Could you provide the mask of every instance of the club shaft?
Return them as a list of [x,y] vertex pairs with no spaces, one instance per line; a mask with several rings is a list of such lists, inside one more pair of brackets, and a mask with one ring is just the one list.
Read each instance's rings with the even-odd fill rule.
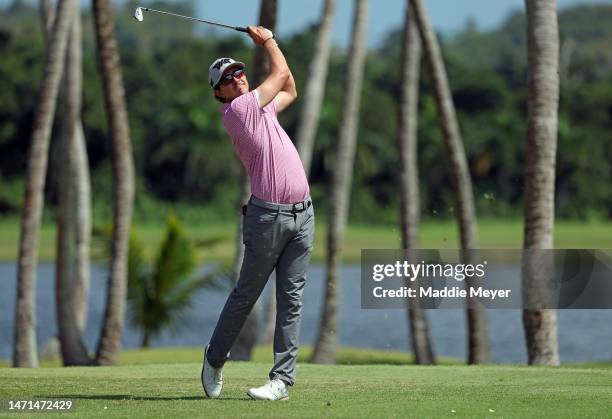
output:
[[244,32],[246,32],[246,28],[228,25],[210,21],[208,21],[183,15],[162,11],[145,7],[142,7],[142,10],[147,11],[151,11],[163,14],[169,15],[186,19],[199,22],[226,28],[237,30]]

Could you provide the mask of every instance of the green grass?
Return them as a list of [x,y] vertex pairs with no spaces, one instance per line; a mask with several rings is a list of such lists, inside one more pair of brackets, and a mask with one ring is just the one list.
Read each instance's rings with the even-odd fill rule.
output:
[[[121,351],[117,361],[117,365],[138,365],[180,363],[189,363],[201,356],[202,348],[184,347],[156,347],[158,348],[127,350]],[[410,364],[414,362],[412,355],[406,352],[344,347],[339,347],[337,357],[337,363],[347,365],[379,364],[400,365]],[[252,358],[254,362],[271,363],[273,360],[271,347],[262,345],[255,347]],[[298,362],[306,362],[310,357],[312,349],[309,345],[300,346]],[[40,360],[40,366],[44,368],[61,367],[60,359]],[[438,363],[445,365],[455,365],[462,364],[460,360],[449,358],[439,358]],[[7,368],[11,363],[7,360],[0,360],[0,368]]]
[[0,400],[68,398],[74,400],[79,417],[109,415],[124,417],[299,417],[486,417],[599,417],[607,415],[612,407],[612,363],[597,363],[550,368],[515,366],[461,366],[457,360],[443,359],[441,366],[423,367],[409,365],[414,359],[405,352],[349,348],[339,348],[339,365],[325,366],[304,363],[311,353],[311,347],[301,347],[297,370],[298,382],[290,391],[290,401],[276,403],[252,402],[246,395],[247,389],[265,382],[272,360],[270,347],[261,346],[256,349],[252,363],[229,362],[225,371],[225,388],[220,400],[204,400],[199,382],[201,348],[162,348],[122,351],[116,367],[59,368],[59,361],[43,362],[45,369],[0,369]]
[[553,368],[506,366],[449,366],[423,367],[404,365],[340,365],[326,366],[300,363],[297,367],[298,382],[290,391],[290,401],[276,403],[251,401],[246,394],[247,389],[265,382],[271,364],[258,362],[248,363],[229,362],[225,370],[225,385],[222,398],[215,400],[204,399],[199,379],[201,365],[199,358],[186,363],[100,367],[22,369],[2,369],[0,376],[0,400],[69,398],[73,400],[79,417],[211,417],[280,417],[284,418],[323,417],[371,418],[376,417],[551,417],[586,418],[608,416],[612,410],[612,369]]
[[[189,363],[201,357],[202,348],[196,347],[156,347],[147,349],[136,349],[124,350],[120,352],[117,361],[118,366],[133,365],[167,364],[178,363]],[[412,354],[400,351],[365,348],[339,347],[337,353],[337,364],[344,365],[406,365],[415,362]],[[612,361],[595,361],[591,362],[562,364],[564,368],[595,369],[612,369]],[[269,363],[273,361],[271,346],[256,346],[251,357],[254,362]],[[445,357],[437,357],[438,365],[452,366],[465,364],[461,359]],[[312,352],[312,347],[307,345],[301,345],[298,357],[298,362],[307,362]],[[52,359],[40,360],[40,368],[55,368],[61,366],[61,359]],[[11,363],[7,360],[0,360],[0,368],[9,368]]]
[[[560,248],[575,248],[608,249],[612,248],[612,222],[603,222],[557,221],[555,228],[555,247]],[[343,251],[345,262],[359,262],[361,249],[374,248],[398,248],[400,244],[400,234],[398,228],[389,226],[351,225],[347,230]],[[503,249],[522,248],[522,220],[484,219],[479,221],[480,248]],[[211,248],[200,250],[199,255],[202,260],[230,261],[233,253],[233,240],[235,233],[235,224],[228,223],[211,225],[186,225],[186,230],[195,241],[219,238],[223,239]],[[421,248],[458,248],[457,228],[453,220],[446,221],[424,221],[421,226]],[[0,261],[15,261],[17,257],[19,238],[19,221],[15,219],[0,219]],[[144,243],[149,243],[148,254],[152,255],[164,232],[164,223],[137,225],[135,228]],[[55,227],[46,223],[41,230],[39,258],[44,261],[53,260],[55,249]],[[316,227],[316,235],[313,261],[319,262],[324,260],[325,244],[325,223],[320,220]],[[94,248],[93,257],[100,257]]]

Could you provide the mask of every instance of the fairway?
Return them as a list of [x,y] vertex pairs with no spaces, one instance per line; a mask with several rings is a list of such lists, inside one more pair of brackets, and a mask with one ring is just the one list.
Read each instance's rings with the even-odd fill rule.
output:
[[341,365],[325,366],[300,363],[298,367],[298,382],[290,391],[290,400],[285,402],[254,402],[245,394],[249,387],[264,384],[270,364],[229,362],[225,370],[225,385],[221,400],[204,399],[199,380],[201,364],[197,363],[138,365],[111,367],[19,369],[0,369],[0,400],[66,398],[73,399],[79,417],[99,416],[130,417],[403,417],[601,417],[609,414],[612,408],[612,369],[558,368],[503,366],[440,366],[434,367],[375,365]]

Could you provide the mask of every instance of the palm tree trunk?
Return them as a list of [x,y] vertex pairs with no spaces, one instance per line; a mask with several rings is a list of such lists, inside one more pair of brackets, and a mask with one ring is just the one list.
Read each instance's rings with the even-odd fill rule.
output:
[[[73,144],[75,148],[70,161],[72,174],[71,180],[74,190],[73,207],[74,221],[76,233],[76,244],[74,262],[75,275],[73,287],[74,291],[74,309],[76,314],[77,326],[81,335],[84,333],[87,321],[90,280],[90,258],[91,226],[91,194],[89,165],[81,116],[79,111],[76,123]],[[49,0],[40,0],[40,7],[43,30],[47,47],[50,39],[54,18],[54,11]],[[75,45],[69,40],[69,51],[73,50],[75,66],[79,66],[74,71],[78,71],[81,78],[82,54],[82,40]],[[72,29],[77,39],[81,40],[82,36],[80,7],[78,7],[75,25],[79,26]],[[63,92],[66,84],[64,80],[66,76],[64,73],[60,88],[60,106],[65,107],[62,98],[66,96]],[[66,66],[70,65],[67,59]]]
[[264,331],[260,342],[264,345],[273,345],[274,339],[276,320],[276,286],[275,288],[276,280],[276,273],[274,272],[270,278],[270,292],[269,298],[265,307],[265,312],[263,318],[265,318]]
[[[402,244],[404,249],[414,250],[418,249],[419,218],[420,208],[418,176],[417,122],[418,108],[419,76],[421,53],[419,34],[408,1],[406,11],[402,42],[402,47],[400,93],[400,100],[398,112],[397,145],[400,173],[400,212],[402,239]],[[410,328],[412,348],[416,364],[436,364],[425,311],[421,307],[420,297],[411,299],[408,319]]]
[[149,348],[150,344],[150,337],[148,329],[145,328],[143,331],[143,335],[141,343],[141,348]]
[[358,121],[366,50],[364,36],[367,17],[367,0],[355,0],[355,7],[352,40],[348,59],[344,91],[343,106],[338,145],[332,181],[330,207],[328,222],[327,250],[326,263],[327,271],[324,304],[320,322],[320,326],[311,361],[318,363],[334,363],[336,359],[339,293],[340,289],[340,272],[342,256],[342,245],[348,214],[353,165],[357,140]]
[[13,367],[36,367],[38,363],[35,328],[35,293],[38,250],[38,233],[43,205],[43,191],[48,159],[48,150],[60,81],[63,71],[64,61],[73,11],[73,0],[60,0],[57,15],[45,64],[45,72],[35,114],[29,154],[25,196],[22,217],[17,279],[17,291]]
[[[247,318],[243,327],[234,344],[230,353],[230,359],[235,360],[250,360],[252,355],[252,351],[257,342],[259,332],[260,328],[259,325],[262,309],[262,305],[261,300],[258,300]],[[262,48],[256,48],[254,60],[253,71],[250,80],[254,89],[264,81],[268,73],[269,67],[265,50]],[[260,8],[259,25],[263,26],[274,32],[276,31],[277,9],[277,0],[262,0]],[[238,220],[238,232],[236,238],[236,250],[234,262],[234,276],[237,282],[244,254],[244,250],[242,230],[242,213]],[[249,180],[243,169],[241,193],[240,206],[245,205],[250,197],[251,191]]]
[[[270,281],[270,292],[271,298],[266,301],[265,308],[263,300],[258,301],[256,305],[255,315],[259,321],[264,320],[262,344],[272,344],[273,340],[275,326],[276,300],[275,296],[276,292],[275,281]],[[275,32],[277,27],[277,10],[278,12],[277,0],[262,0],[259,21],[261,25]],[[257,86],[264,81],[269,71],[269,63],[267,60],[267,55],[262,48],[257,48],[255,54],[255,60],[254,78]],[[252,329],[259,334],[260,330],[257,326]],[[268,314],[264,319],[262,315],[264,312]]]
[[[529,84],[528,111],[528,125],[525,148],[526,162],[525,170],[524,229],[524,249],[553,249],[555,169],[557,143],[557,134],[559,91],[559,37],[556,4],[555,0],[526,0],[527,19]],[[527,347],[528,363],[538,365],[559,365],[559,359],[557,335],[557,318],[555,310],[523,310],[523,322]],[[542,271],[542,263],[529,263],[534,260],[528,256],[523,263],[523,297],[527,307],[538,302],[552,277],[552,264],[549,263],[546,270]]]
[[[437,39],[421,0],[411,0],[412,9],[419,29],[439,116],[440,126],[444,138],[445,150],[449,163],[449,168],[455,195],[455,206],[454,211],[457,217],[459,228],[461,248],[465,250],[478,248],[477,227],[471,181],[467,162],[443,59]],[[488,338],[486,314],[475,298],[467,298],[468,354],[468,363],[473,364],[486,363],[490,362],[490,351]],[[462,252],[463,263],[470,263],[475,256],[473,252]]]
[[127,288],[127,263],[129,234],[133,204],[134,186],[134,171],[126,102],[119,56],[113,29],[110,1],[106,0],[94,0],[93,4],[99,68],[102,76],[105,105],[111,143],[111,157],[113,168],[113,233],[112,256],[107,292],[107,298],[103,326],[96,356],[96,363],[102,365],[113,364],[120,346],[124,323]]
[[79,5],[75,4],[67,53],[64,77],[64,89],[62,135],[62,149],[67,151],[65,155],[67,161],[60,165],[60,174],[57,240],[56,279],[56,305],[60,346],[64,365],[86,365],[90,363],[86,348],[81,338],[83,330],[79,330],[75,308],[75,280],[73,276],[74,246],[74,195],[73,180],[77,175],[74,169],[77,133],[80,117],[82,84],[81,63],[81,36],[80,9]]
[[90,281],[90,248],[92,229],[91,191],[89,165],[82,122],[79,118],[75,132],[73,168],[74,175],[72,181],[75,192],[74,201],[75,228],[76,242],[75,248],[74,298],[74,307],[77,324],[81,336],[86,328],[88,314]]
[[328,71],[331,48],[331,32],[335,7],[335,0],[325,0],[322,16],[319,25],[317,38],[313,57],[309,67],[309,76],[305,90],[304,100],[299,122],[296,138],[297,147],[307,176],[310,172],[316,132],[318,127],[323,100]]
[[46,47],[49,47],[53,26],[55,19],[55,11],[52,4],[50,0],[39,0],[39,9],[40,15],[43,31],[43,35]]

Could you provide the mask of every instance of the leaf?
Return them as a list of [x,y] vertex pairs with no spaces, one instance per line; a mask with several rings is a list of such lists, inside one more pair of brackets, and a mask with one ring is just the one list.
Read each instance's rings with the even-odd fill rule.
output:
[[155,263],[153,278],[156,294],[161,295],[172,290],[174,287],[192,273],[196,266],[194,249],[191,243],[185,236],[179,222],[173,215],[168,217],[166,235],[160,247]]

